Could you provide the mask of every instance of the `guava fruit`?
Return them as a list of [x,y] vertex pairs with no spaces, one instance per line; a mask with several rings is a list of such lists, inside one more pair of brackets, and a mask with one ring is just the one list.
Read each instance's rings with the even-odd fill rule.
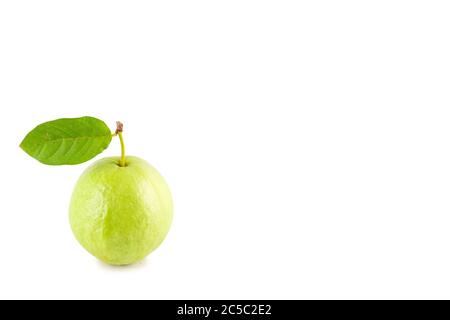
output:
[[82,246],[93,255],[107,264],[116,265],[128,265],[142,260],[162,243],[168,233],[172,222],[173,208],[171,193],[163,177],[150,165],[145,161],[136,157],[128,156],[124,165],[119,157],[105,158],[94,163],[81,176],[74,189],[70,205],[70,222],[73,233]]
[[75,236],[84,248],[97,258],[111,265],[128,265],[140,261],[157,248],[164,240],[172,223],[173,207],[170,191],[162,176],[155,169],[142,159],[126,156],[122,122],[116,121],[116,131],[112,133],[104,121],[90,116],[75,118],[62,118],[40,124],[26,135],[20,146],[27,154],[44,164],[53,166],[81,164],[94,158],[108,148],[113,138],[118,136],[121,147],[121,157],[106,158],[95,163],[84,172],[77,183],[70,204],[70,223]]

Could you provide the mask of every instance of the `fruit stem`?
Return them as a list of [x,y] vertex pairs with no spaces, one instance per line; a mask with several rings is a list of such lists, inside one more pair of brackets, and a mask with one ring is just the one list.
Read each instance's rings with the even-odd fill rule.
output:
[[126,165],[125,150],[125,146],[123,136],[123,125],[121,122],[117,121],[116,124],[117,124],[116,135],[118,135],[120,140],[121,146],[121,158],[119,162],[119,166],[121,167],[125,167]]

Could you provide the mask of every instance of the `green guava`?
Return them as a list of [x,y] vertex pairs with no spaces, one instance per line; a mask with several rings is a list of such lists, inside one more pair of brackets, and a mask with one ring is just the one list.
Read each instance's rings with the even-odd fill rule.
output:
[[121,167],[119,163],[120,157],[112,157],[100,160],[89,167],[82,175],[77,183],[72,196],[70,207],[70,223],[75,237],[86,250],[99,259],[111,265],[128,265],[142,260],[162,243],[169,231],[173,216],[173,205],[170,191],[162,176],[151,166],[145,161],[136,157],[126,157],[126,166]]

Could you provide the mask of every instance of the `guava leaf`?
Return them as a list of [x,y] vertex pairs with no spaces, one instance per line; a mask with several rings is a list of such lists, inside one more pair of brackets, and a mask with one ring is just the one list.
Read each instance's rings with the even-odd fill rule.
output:
[[112,138],[111,132],[107,125],[101,120],[91,117],[81,117],[83,118],[61,119],[44,123],[38,126],[28,134],[22,142],[20,147],[31,156],[41,162],[48,165],[76,165],[87,161],[93,158],[105,150],[111,142]]

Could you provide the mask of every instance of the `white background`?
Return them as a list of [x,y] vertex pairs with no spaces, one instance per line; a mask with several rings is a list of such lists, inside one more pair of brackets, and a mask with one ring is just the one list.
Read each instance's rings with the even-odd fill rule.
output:
[[[0,1],[0,108],[1,112],[0,257],[0,298],[32,298],[215,299],[450,298],[450,3],[444,1],[68,1]],[[176,207],[174,225],[164,244],[143,263],[127,268],[107,267],[86,253],[71,234],[67,210],[72,188],[87,164],[71,167],[46,167],[26,155],[18,146],[25,134],[40,123],[62,117],[76,117],[85,115],[101,118],[113,128],[116,120],[124,121],[128,153],[147,159],[165,176],[173,192]],[[102,156],[119,155],[118,140]]]

